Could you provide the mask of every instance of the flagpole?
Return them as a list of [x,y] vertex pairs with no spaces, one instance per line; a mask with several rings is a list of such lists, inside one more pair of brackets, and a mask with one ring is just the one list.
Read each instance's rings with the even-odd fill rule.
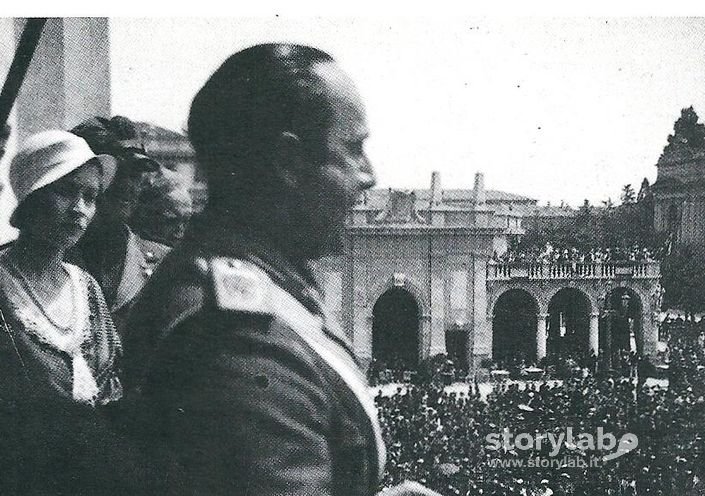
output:
[[19,41],[0,96],[0,128],[4,128],[6,124],[20,90],[35,51],[40,39],[42,30],[48,18],[29,18],[26,23]]

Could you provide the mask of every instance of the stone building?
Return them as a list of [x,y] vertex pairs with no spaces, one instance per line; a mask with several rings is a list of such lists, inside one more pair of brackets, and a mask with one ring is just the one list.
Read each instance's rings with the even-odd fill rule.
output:
[[[439,174],[434,172],[429,189],[402,191],[392,189],[368,191],[349,215],[343,255],[322,261],[319,268],[329,305],[340,318],[361,362],[366,365],[374,357],[398,356],[409,365],[444,352],[472,365],[519,350],[537,361],[553,351],[560,353],[567,341],[597,353],[614,347],[625,348],[633,337],[638,349],[651,356],[656,348],[656,313],[660,294],[658,263],[627,264],[513,265],[492,263],[492,254],[505,251],[511,239],[524,233],[522,218],[537,218],[536,222],[562,222],[571,212],[539,208],[535,199],[485,188],[482,173],[476,176],[474,189],[442,189]],[[49,19],[11,120],[15,139],[21,139],[38,130],[55,127],[68,129],[92,115],[111,115],[108,19]],[[701,210],[698,176],[703,156],[659,165],[660,203],[657,208],[657,225],[674,225]],[[172,169],[188,175],[202,187],[189,145],[182,134],[147,126],[147,149]],[[0,19],[0,70],[6,71],[24,20]],[[15,236],[5,221],[14,201],[6,189],[0,192],[0,244]],[[626,323],[618,336],[606,322],[615,315]],[[692,221],[693,237],[705,224]],[[685,194],[671,185],[690,184]]]
[[195,153],[187,136],[183,133],[176,132],[153,124],[142,122],[136,122],[141,138],[147,153],[165,167],[179,176],[179,181],[187,186],[193,202],[193,211],[197,213],[204,209],[207,198],[207,191],[206,180],[201,170],[196,166]]
[[578,211],[565,203],[558,205],[554,205],[536,206],[525,215],[522,222],[523,227],[528,231],[534,231],[551,230],[565,227],[575,221]]
[[[447,354],[473,366],[505,354],[506,350],[523,350],[531,360],[538,361],[551,351],[560,352],[561,341],[572,341],[584,349],[600,353],[612,342],[621,348],[629,347],[630,332],[640,351],[653,356],[656,348],[656,320],[659,273],[658,263],[631,264],[513,265],[493,263],[493,254],[505,252],[510,237],[523,235],[522,216],[535,210],[536,201],[526,197],[485,189],[483,175],[477,173],[473,190],[443,190],[438,172],[432,176],[430,189],[407,191],[389,189],[368,191],[349,216],[344,255],[323,261],[319,268],[329,305],[340,318],[360,361],[366,365],[374,358],[399,361],[406,367],[438,354]],[[629,329],[613,339],[605,319],[619,310],[622,300],[629,305],[623,311]]]
[[682,111],[681,115],[674,125],[674,133],[668,137],[668,143],[657,163],[658,172],[656,181],[651,187],[654,197],[654,226],[657,232],[669,234],[673,240],[683,244],[701,244],[705,242],[705,127],[698,122],[698,116],[691,107]]
[[508,236],[521,235],[521,216],[511,213],[512,202],[521,203],[531,200],[521,196],[485,190],[482,175],[478,173],[473,190],[442,190],[439,173],[433,173],[431,189],[414,191],[372,190],[365,195],[351,213],[347,230],[345,255],[325,261],[321,266],[327,298],[352,338],[357,356],[365,363],[373,357],[373,328],[386,319],[394,321],[378,332],[378,347],[387,348],[395,346],[408,364],[447,351],[446,329],[465,335],[472,333],[477,338],[460,344],[465,349],[453,351],[464,358],[469,355],[486,356],[490,353],[485,336],[492,331],[487,322],[486,272],[488,263],[494,252],[506,250]]

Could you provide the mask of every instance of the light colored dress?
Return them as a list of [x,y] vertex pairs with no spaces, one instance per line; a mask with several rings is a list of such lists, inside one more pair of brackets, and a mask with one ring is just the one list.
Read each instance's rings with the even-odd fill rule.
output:
[[0,256],[0,348],[3,373],[0,377],[0,400],[22,400],[28,395],[38,399],[45,395],[62,397],[88,406],[103,405],[121,398],[122,389],[118,374],[118,361],[121,354],[121,344],[98,284],[88,273],[71,264],[63,264],[72,287],[73,315],[65,324],[57,325],[44,312],[22,275],[5,257]]

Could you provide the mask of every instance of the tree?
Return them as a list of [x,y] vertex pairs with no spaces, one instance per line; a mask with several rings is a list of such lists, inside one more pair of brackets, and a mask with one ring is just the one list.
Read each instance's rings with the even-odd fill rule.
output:
[[705,125],[698,123],[699,119],[697,114],[692,106],[682,110],[680,118],[674,124],[674,134],[668,137],[669,144],[684,144],[692,148],[702,148],[705,144]]
[[620,247],[628,249],[636,245],[649,248],[655,253],[661,246],[663,240],[657,239],[653,226],[653,196],[647,187],[648,181],[642,185],[638,198],[630,187],[627,201],[615,206],[609,199],[602,202],[604,208],[595,208],[586,200],[577,212],[572,222],[553,226],[544,225],[539,228],[528,229],[518,248],[529,250],[543,247],[548,240],[556,246],[568,247],[573,246],[586,252],[592,248],[609,247],[613,248]]
[[565,227],[562,238],[566,241],[565,245],[568,246],[572,245],[581,250],[587,251],[593,248],[598,248],[602,243],[602,216],[599,209],[595,210],[586,198],[583,204],[578,211],[574,223]]
[[648,198],[652,196],[650,188],[650,184],[647,178],[643,178],[638,195],[636,201],[639,202],[643,201]]
[[668,142],[661,155],[658,162],[658,166],[667,165],[675,161],[691,159],[705,151],[705,125],[698,122],[699,118],[692,106],[682,110],[680,117],[675,121],[673,134],[668,136]]
[[701,312],[705,309],[705,251],[702,247],[690,246],[682,246],[675,249],[673,253],[663,260],[661,266],[662,279],[661,283],[665,291],[665,306],[669,307],[680,308],[690,315]]
[[636,199],[636,195],[633,188],[631,184],[626,184],[622,189],[621,199],[622,205],[626,205],[635,203]]

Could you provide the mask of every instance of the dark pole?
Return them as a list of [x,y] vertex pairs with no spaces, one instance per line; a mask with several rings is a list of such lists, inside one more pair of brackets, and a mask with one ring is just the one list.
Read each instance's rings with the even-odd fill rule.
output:
[[47,20],[46,18],[30,18],[27,21],[17,46],[17,48],[0,96],[0,128],[4,127],[11,112],[26,74],[32,58],[37,46],[44,26]]

